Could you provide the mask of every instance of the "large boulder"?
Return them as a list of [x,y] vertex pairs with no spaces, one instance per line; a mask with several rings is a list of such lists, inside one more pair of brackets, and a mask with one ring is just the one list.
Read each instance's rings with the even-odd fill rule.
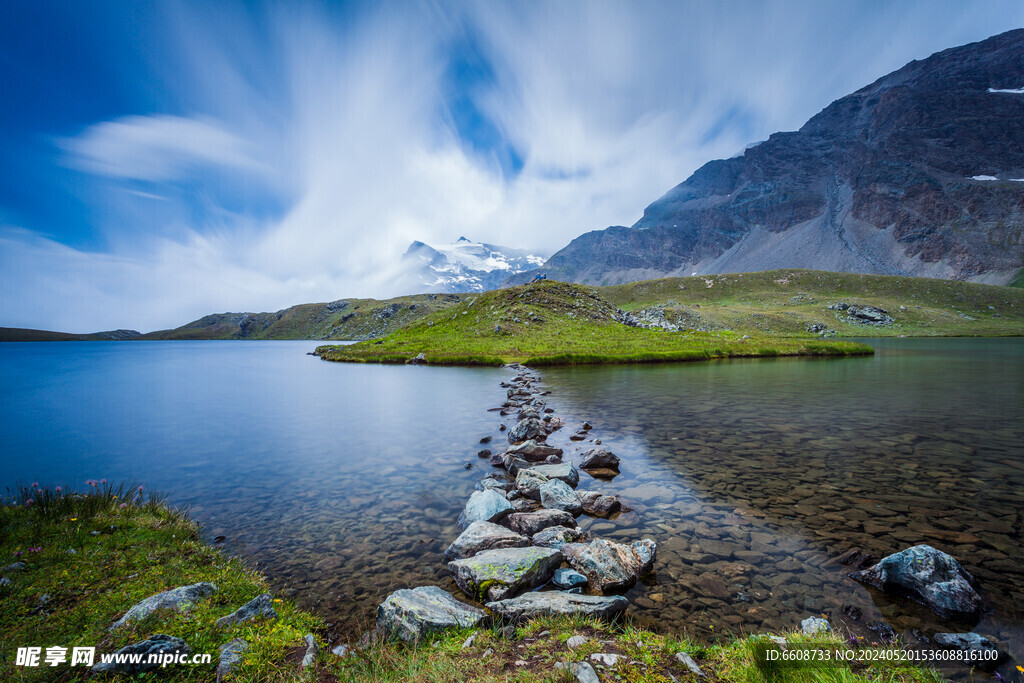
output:
[[142,620],[158,609],[163,609],[180,612],[187,612],[193,604],[216,593],[218,589],[216,585],[208,582],[201,582],[177,588],[150,596],[133,606],[118,620],[109,629],[114,630],[135,621]]
[[376,619],[377,631],[381,636],[415,642],[432,632],[453,628],[472,628],[481,624],[487,616],[484,611],[458,601],[450,594],[435,586],[425,586],[412,589],[404,589],[393,592],[377,609]]
[[562,591],[541,591],[528,593],[514,598],[486,603],[487,609],[497,616],[510,621],[526,620],[542,616],[567,615],[584,615],[589,617],[610,619],[626,611],[629,605],[628,600],[621,596],[595,596],[569,593]]
[[[182,639],[164,634],[156,634],[144,640],[118,649],[111,661],[97,663],[92,668],[92,673],[121,673],[133,675],[159,669],[163,666],[162,656],[183,655],[189,655],[192,651],[188,644]],[[116,655],[126,655],[118,658]]]
[[584,512],[590,515],[606,518],[621,510],[621,503],[617,497],[603,494],[593,491],[577,491]]
[[620,461],[620,459],[610,451],[604,448],[593,448],[582,453],[582,459],[580,463],[580,469],[618,469]]
[[539,462],[544,461],[551,456],[561,457],[563,454],[563,450],[559,448],[548,446],[533,439],[529,439],[517,445],[512,446],[505,451],[505,454],[519,457],[525,460],[533,462]]
[[256,597],[230,614],[216,620],[215,626],[219,628],[229,627],[235,624],[253,620],[258,618],[275,619],[279,616],[273,607],[273,601],[270,593],[265,593]]
[[974,587],[974,580],[953,557],[928,545],[921,544],[885,557],[879,563],[865,570],[851,573],[852,578],[884,591],[903,595],[924,605],[943,618],[965,620],[975,620],[981,615],[982,601]]
[[574,516],[566,512],[558,510],[541,509],[531,512],[516,512],[509,515],[503,521],[503,525],[518,533],[531,537],[540,531],[549,527],[560,526],[575,527],[575,520]]
[[547,435],[542,422],[536,418],[527,418],[517,422],[508,432],[508,439],[510,443],[517,444],[529,440],[544,440]]
[[466,594],[482,601],[489,600],[493,601],[515,596],[525,590],[547,583],[562,562],[562,555],[558,550],[538,547],[512,548],[484,551],[472,557],[450,562],[448,566],[456,583]]
[[575,516],[582,514],[582,504],[579,498],[570,486],[560,479],[550,479],[540,485],[538,489],[541,505],[545,508],[550,509],[563,510]]
[[446,562],[470,557],[480,552],[487,550],[515,547],[526,547],[531,544],[528,538],[499,525],[483,521],[476,521],[469,525],[463,533],[449,546],[444,555]]
[[530,468],[535,472],[543,475],[550,479],[557,479],[562,481],[574,488],[579,484],[579,473],[575,466],[571,463],[563,462],[564,463],[536,465]]
[[523,468],[518,470],[515,481],[515,488],[522,496],[539,500],[540,498],[540,487],[549,481],[548,477],[541,473],[536,472],[533,468]]
[[605,592],[623,589],[634,585],[638,577],[651,570],[656,554],[656,543],[651,539],[643,539],[627,545],[617,543],[604,539],[597,539],[588,543],[574,543],[562,545],[562,552],[570,566],[587,576],[590,586]]
[[459,525],[465,528],[476,521],[496,522],[502,519],[514,509],[504,495],[497,491],[489,489],[472,493],[459,520]]
[[567,543],[575,543],[586,539],[586,534],[579,528],[573,528],[562,526],[553,526],[542,530],[532,536],[531,543],[536,546],[559,549]]

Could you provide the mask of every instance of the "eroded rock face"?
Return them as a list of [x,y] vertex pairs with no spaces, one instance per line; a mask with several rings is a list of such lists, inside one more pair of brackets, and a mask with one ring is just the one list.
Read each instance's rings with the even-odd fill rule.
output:
[[472,493],[459,520],[459,525],[465,528],[476,521],[497,522],[513,511],[513,507],[503,494],[492,489]]
[[620,461],[618,457],[610,451],[604,448],[595,448],[585,451],[582,455],[582,459],[580,463],[580,469],[593,469],[597,468],[614,469],[618,469]]
[[141,655],[139,663],[113,661],[109,662],[100,662],[92,667],[93,673],[116,673],[137,674],[161,668],[160,660],[153,662],[148,661],[151,655],[187,655],[192,653],[190,646],[182,639],[163,634],[156,634],[147,639],[127,646],[117,650],[116,655]]
[[530,545],[529,539],[502,526],[488,522],[478,521],[472,523],[447,549],[444,556],[446,561],[451,561],[471,557],[481,551],[514,547],[525,547]]
[[218,589],[216,585],[208,582],[200,582],[195,584],[180,587],[154,595],[138,603],[129,609],[122,618],[118,620],[109,628],[114,630],[134,621],[141,620],[159,608],[186,613],[193,603],[200,601],[216,593]]
[[950,619],[969,620],[977,619],[981,614],[982,600],[973,587],[974,580],[953,557],[928,545],[917,545],[884,558],[877,564],[865,570],[852,573],[851,577],[881,590],[906,596],[926,606],[944,618]]
[[547,583],[562,562],[562,555],[558,550],[538,547],[512,548],[484,551],[469,558],[450,562],[448,566],[457,584],[466,594],[481,600],[495,601],[514,596],[523,591]]
[[575,543],[586,539],[586,534],[581,529],[562,526],[553,526],[542,530],[532,536],[531,543],[536,546],[559,549],[567,543]]
[[626,598],[619,596],[594,596],[570,593],[563,591],[542,591],[527,593],[515,598],[486,603],[486,607],[494,614],[504,619],[515,621],[550,615],[583,615],[599,618],[609,619],[625,612],[629,604]]
[[260,618],[275,619],[279,617],[273,607],[273,601],[270,593],[266,593],[258,596],[230,614],[216,620],[215,625],[219,628],[223,628],[231,626],[235,624]]
[[540,531],[549,527],[558,526],[575,527],[575,518],[571,514],[558,510],[543,509],[530,512],[521,512],[513,513],[503,520],[503,525],[518,533],[531,537]]
[[656,543],[651,539],[643,539],[627,545],[617,543],[604,539],[597,539],[586,544],[580,543],[567,544],[562,547],[562,552],[570,566],[586,576],[591,586],[604,592],[624,589],[634,585],[638,577],[651,570],[656,554]]
[[377,609],[376,621],[378,634],[385,637],[392,637],[415,642],[430,633],[450,628],[472,628],[482,623],[486,618],[486,612],[456,600],[451,594],[435,586],[425,586],[412,589],[404,589],[393,592]]
[[575,516],[582,513],[582,504],[579,498],[569,485],[558,479],[551,479],[539,485],[538,490],[541,505],[545,508],[550,509],[563,510]]

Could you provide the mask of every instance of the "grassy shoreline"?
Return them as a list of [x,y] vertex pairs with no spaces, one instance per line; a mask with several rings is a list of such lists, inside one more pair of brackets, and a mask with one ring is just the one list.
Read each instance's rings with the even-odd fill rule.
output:
[[861,343],[806,337],[799,338],[740,335],[734,332],[669,331],[625,325],[616,307],[587,287],[552,281],[483,293],[409,325],[380,339],[343,346],[323,345],[314,352],[324,360],[344,362],[405,363],[423,354],[422,362],[439,365],[499,365],[516,362],[532,366],[619,363],[697,361],[722,358],[797,356],[848,356],[874,353],[871,347]]
[[[94,647],[104,654],[159,632],[184,639],[195,653],[211,653],[211,664],[178,665],[143,675],[139,680],[210,681],[214,676],[220,647],[235,638],[244,638],[252,648],[228,680],[244,682],[419,681],[572,681],[573,675],[555,665],[576,662],[595,652],[624,655],[623,661],[611,667],[597,667],[602,679],[641,681],[697,680],[674,655],[684,651],[699,663],[711,681],[869,681],[917,682],[942,680],[933,671],[883,659],[870,663],[772,665],[764,661],[764,650],[779,647],[765,637],[736,639],[716,645],[703,645],[623,624],[609,624],[582,618],[543,618],[524,623],[511,633],[494,627],[435,634],[417,644],[373,641],[343,658],[330,653],[322,620],[285,599],[272,601],[279,617],[217,628],[215,620],[269,589],[265,576],[201,540],[200,527],[183,512],[167,506],[160,497],[124,485],[116,487],[96,483],[83,495],[31,487],[5,499],[0,507],[0,556],[3,566],[24,561],[24,568],[2,574],[9,581],[0,587],[0,678],[6,681],[74,681],[95,679],[84,666],[28,667],[15,665],[15,649],[28,646]],[[107,628],[133,604],[157,592],[206,580],[219,586],[217,594],[193,604],[187,614],[162,610],[113,633]],[[817,647],[845,652],[850,646],[837,634],[810,635],[787,634],[788,648]],[[313,634],[321,649],[311,667],[301,667],[304,634]],[[572,635],[587,635],[587,643],[572,651],[565,643]],[[124,679],[111,674],[99,680]]]

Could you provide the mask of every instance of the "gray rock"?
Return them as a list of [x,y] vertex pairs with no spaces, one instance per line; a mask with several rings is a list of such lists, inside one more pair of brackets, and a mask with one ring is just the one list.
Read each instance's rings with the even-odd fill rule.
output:
[[800,623],[802,632],[807,635],[815,635],[821,633],[826,633],[831,632],[832,628],[827,620],[819,617],[812,616],[804,619]]
[[528,418],[519,421],[507,432],[510,443],[517,444],[529,440],[543,440],[547,435],[543,422],[536,418]]
[[518,512],[510,514],[503,520],[503,524],[512,530],[526,536],[532,537],[540,531],[549,527],[558,526],[575,527],[575,519],[572,515],[564,511],[545,509],[529,512]]
[[435,586],[425,586],[412,589],[403,589],[393,592],[377,609],[376,619],[377,631],[380,635],[415,642],[430,633],[451,628],[471,628],[479,625],[487,618],[484,611],[458,601],[450,594]]
[[12,584],[11,580],[8,577],[4,576],[0,578],[0,587],[6,587]]
[[852,573],[850,577],[885,591],[904,595],[928,607],[943,618],[965,620],[979,618],[983,601],[973,587],[974,580],[953,557],[928,545],[917,545],[884,558],[877,564],[865,570]]
[[524,536],[516,533],[505,527],[489,522],[478,521],[472,523],[448,548],[444,555],[446,561],[464,559],[486,550],[516,547],[526,547],[530,545],[530,540]]
[[531,543],[536,546],[560,549],[565,543],[574,543],[586,540],[586,534],[581,529],[562,526],[552,526],[535,533],[531,539]]
[[599,517],[606,518],[617,512],[621,509],[621,503],[616,496],[605,495],[598,492],[590,491],[576,491],[581,501],[583,511],[588,514]]
[[684,652],[680,652],[675,655],[676,660],[686,666],[689,671],[700,677],[706,677],[706,675],[697,664],[690,655]]
[[576,467],[571,463],[548,464],[536,465],[531,468],[534,472],[544,475],[549,479],[557,479],[562,481],[571,487],[575,488],[579,482],[579,473]]
[[564,591],[533,591],[513,598],[487,603],[486,607],[494,614],[510,621],[530,619],[542,616],[565,615],[583,615],[595,618],[611,619],[626,611],[630,602],[622,596],[599,596],[575,594]]
[[304,636],[304,641],[306,645],[306,650],[301,663],[301,667],[305,668],[313,665],[320,650],[312,634],[308,634]]
[[586,585],[588,581],[586,576],[574,570],[566,568],[559,568],[555,573],[552,580],[552,584],[559,589],[568,589]]
[[3,573],[7,573],[18,572],[24,570],[27,566],[26,562],[22,562],[18,561],[3,568]]
[[501,492],[507,492],[513,488],[513,483],[510,481],[500,479],[492,477],[486,477],[476,484],[476,490],[481,491],[492,489]]
[[259,618],[275,619],[279,617],[273,607],[273,602],[271,594],[265,593],[258,596],[233,612],[216,620],[215,626],[219,628],[226,628],[235,624],[253,620]]
[[501,455],[501,461],[499,464],[504,467],[509,474],[513,476],[517,476],[519,469],[527,469],[533,467],[536,463],[524,459],[517,456],[505,453]]
[[468,595],[476,599],[494,601],[512,597],[525,590],[547,583],[563,560],[559,550],[535,547],[523,548],[507,548],[480,552],[472,557],[451,562],[447,565],[457,585]]
[[575,516],[582,513],[582,504],[579,498],[569,485],[558,479],[551,479],[541,484],[538,489],[541,505],[545,508],[550,509],[563,510]]
[[590,639],[586,636],[582,635],[575,635],[566,640],[566,645],[568,649],[572,650],[577,648],[581,646],[586,643]]
[[595,670],[588,662],[578,662],[573,665],[573,672],[576,677],[577,683],[600,683]]
[[208,582],[201,582],[177,588],[150,596],[132,607],[118,620],[109,629],[114,630],[131,622],[141,620],[158,609],[166,609],[181,612],[187,612],[194,603],[215,594],[218,589],[216,585]]
[[150,655],[187,655],[192,653],[191,649],[184,640],[164,634],[156,634],[145,640],[124,647],[116,651],[116,655],[142,655],[138,663],[126,662],[100,662],[92,667],[93,673],[118,673],[137,674],[161,668],[162,664],[159,659],[153,662],[149,661]]
[[217,683],[220,683],[242,660],[245,654],[250,648],[247,642],[243,639],[234,639],[221,647],[219,653],[218,665],[216,671],[217,679]]
[[942,648],[971,653],[972,657],[967,661],[970,665],[989,670],[994,668],[1006,657],[992,642],[980,634],[971,632],[967,633],[938,633],[934,635],[934,641]]
[[610,451],[604,448],[596,448],[585,451],[582,455],[582,459],[580,463],[580,469],[602,468],[618,469],[620,460],[617,456]]
[[536,472],[533,468],[527,469],[523,468],[518,470],[516,475],[515,486],[516,490],[523,496],[537,500],[540,500],[540,487],[549,481],[548,477],[541,473]]
[[331,653],[339,657],[343,658],[348,657],[351,653],[351,648],[346,644],[340,644],[331,649]]
[[538,462],[543,461],[550,456],[556,456],[561,457],[563,453],[562,449],[549,446],[532,439],[530,439],[518,445],[511,447],[505,451],[506,454],[516,456],[531,462]]
[[514,509],[505,497],[495,490],[485,490],[472,493],[459,520],[459,525],[465,528],[476,521],[496,522],[502,519]]
[[566,544],[561,548],[568,564],[586,576],[590,585],[604,592],[626,588],[634,585],[638,577],[650,571],[656,556],[656,543],[650,539],[644,539],[625,545],[602,539],[597,539],[586,544],[578,543]]
[[478,635],[478,632],[474,632],[465,640],[461,646],[463,650],[470,648],[474,644],[476,639]]
[[623,655],[608,653],[595,653],[590,655],[590,660],[599,664],[600,665],[614,667],[620,661],[627,658]]

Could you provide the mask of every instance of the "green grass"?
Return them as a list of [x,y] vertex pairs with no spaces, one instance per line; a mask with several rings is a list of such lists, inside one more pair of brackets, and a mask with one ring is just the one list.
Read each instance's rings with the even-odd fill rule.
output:
[[1024,268],[1021,268],[1016,274],[1009,284],[1010,287],[1024,288]]
[[381,339],[347,346],[321,346],[316,353],[326,360],[356,362],[403,363],[422,352],[429,364],[452,365],[498,365],[515,361],[534,366],[559,364],[622,363],[707,360],[715,358],[788,356],[793,355],[836,356],[872,353],[870,346],[811,338],[773,338],[762,334],[751,338],[731,331],[702,332],[694,331],[670,332],[629,327],[614,320],[615,307],[589,287],[551,281],[480,294],[409,325]]
[[[581,660],[596,652],[622,654],[629,659],[609,668],[597,668],[603,680],[625,680],[643,683],[695,680],[673,656],[679,652],[689,652],[714,682],[759,683],[875,681],[921,683],[941,680],[931,670],[890,663],[814,666],[801,664],[766,666],[762,652],[773,646],[756,639],[730,639],[719,645],[701,645],[674,635],[657,634],[626,623],[609,624],[586,618],[541,618],[522,624],[509,635],[498,627],[437,633],[416,644],[374,641],[345,658],[334,657],[322,639],[323,621],[286,600],[274,600],[279,618],[217,628],[213,621],[270,589],[264,577],[237,559],[228,557],[200,540],[200,528],[183,511],[168,507],[161,497],[131,485],[96,484],[81,494],[32,487],[9,493],[0,506],[0,569],[17,560],[28,564],[24,570],[5,574],[12,582],[0,588],[0,681],[36,681],[124,680],[124,676],[90,677],[85,667],[16,667],[15,649],[29,646],[96,647],[98,653],[109,652],[158,632],[183,638],[195,652],[212,654],[212,664],[173,666],[140,676],[134,680],[213,681],[220,646],[235,638],[244,638],[252,647],[230,680],[257,683],[294,682],[313,683],[382,681],[441,682],[455,681],[536,683],[574,680],[567,671],[555,666]],[[212,581],[220,590],[184,614],[164,611],[112,633],[107,628],[131,606],[154,593],[201,581]],[[793,647],[848,648],[839,636],[788,635]],[[301,669],[302,637],[313,632],[322,649],[312,668]],[[579,633],[590,640],[575,651],[568,650],[566,640]],[[475,632],[475,642],[463,649],[463,643]]]

